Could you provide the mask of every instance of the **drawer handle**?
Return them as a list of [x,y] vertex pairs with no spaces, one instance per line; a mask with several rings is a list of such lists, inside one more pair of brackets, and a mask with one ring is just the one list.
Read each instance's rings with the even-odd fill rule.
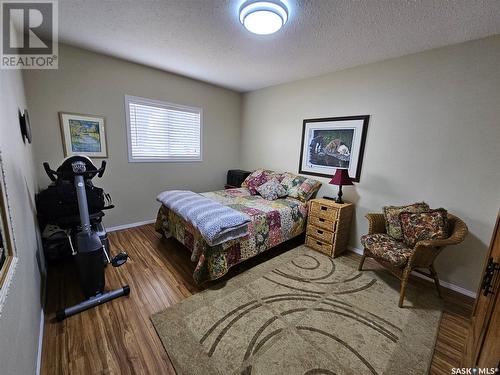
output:
[[318,235],[319,234],[323,234],[324,232],[321,230],[317,230]]
[[325,222],[325,219],[321,218],[317,219],[321,222]]
[[317,241],[316,242],[318,243],[316,244],[321,246],[323,244],[321,242]]
[[325,211],[329,208],[326,206],[321,206],[320,209],[324,211]]

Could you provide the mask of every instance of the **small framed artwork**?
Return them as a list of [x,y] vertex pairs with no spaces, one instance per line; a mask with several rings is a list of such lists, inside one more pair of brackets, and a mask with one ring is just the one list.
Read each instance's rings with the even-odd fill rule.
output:
[[299,173],[323,177],[329,177],[333,176],[337,168],[347,169],[351,178],[356,182],[359,182],[360,176],[367,130],[369,119],[369,115],[310,119],[303,120],[303,126],[301,146],[301,152],[299,164]]
[[61,130],[64,152],[65,157],[73,155],[85,155],[90,157],[107,158],[107,147],[105,127],[105,121],[104,117],[91,115],[59,112]]
[[23,142],[26,142],[26,139],[31,145],[32,141],[32,137],[31,128],[29,117],[29,114],[27,109],[26,108],[22,114],[20,110],[19,112],[19,117],[21,133],[23,138]]

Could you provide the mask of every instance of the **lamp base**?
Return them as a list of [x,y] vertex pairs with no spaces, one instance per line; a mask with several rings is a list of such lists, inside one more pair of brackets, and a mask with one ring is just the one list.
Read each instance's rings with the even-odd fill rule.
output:
[[342,197],[343,194],[342,189],[342,185],[339,185],[338,195],[335,201],[335,202],[339,204],[343,204]]

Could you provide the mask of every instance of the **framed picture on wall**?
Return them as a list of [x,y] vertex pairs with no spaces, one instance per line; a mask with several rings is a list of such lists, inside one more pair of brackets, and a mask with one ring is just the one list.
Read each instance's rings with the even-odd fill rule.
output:
[[1,315],[5,300],[9,291],[9,287],[14,276],[17,260],[14,237],[12,228],[11,215],[5,181],[5,176],[1,154],[0,155],[0,317]]
[[59,112],[61,130],[64,152],[65,157],[73,155],[85,155],[90,157],[107,158],[107,147],[105,127],[105,118],[101,116]]
[[347,169],[351,178],[355,181],[359,183],[360,176],[367,130],[369,119],[369,115],[310,119],[303,120],[303,126],[299,167],[299,173],[323,177],[329,177],[333,176],[337,168]]

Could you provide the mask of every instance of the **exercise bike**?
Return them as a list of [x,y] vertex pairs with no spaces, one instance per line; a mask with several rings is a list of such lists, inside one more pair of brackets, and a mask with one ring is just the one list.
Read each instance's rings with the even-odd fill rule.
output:
[[[47,162],[43,163],[44,169],[53,183],[48,189],[56,189],[56,195],[62,196],[55,202],[52,198],[55,194],[40,194],[39,201],[41,207],[46,207],[52,204],[54,208],[50,214],[47,209],[41,210],[48,217],[46,221],[52,221],[62,228],[68,228],[70,234],[68,238],[78,271],[82,289],[86,299],[78,304],[56,311],[56,320],[61,321],[66,318],[130,293],[130,287],[126,285],[114,290],[105,292],[105,265],[112,264],[115,268],[125,264],[128,259],[127,253],[121,252],[111,258],[106,234],[101,220],[104,215],[101,209],[109,209],[115,206],[102,207],[99,203],[100,199],[95,199],[98,203],[93,202],[89,205],[87,198],[87,191],[91,192],[96,190],[102,193],[102,189],[95,188],[91,181],[95,176],[102,177],[107,164],[104,160],[98,170],[87,156],[72,156],[65,159],[62,164],[56,171],[52,170]],[[74,195],[72,191],[76,192],[76,202],[74,202]],[[93,212],[89,213],[89,206]]]

